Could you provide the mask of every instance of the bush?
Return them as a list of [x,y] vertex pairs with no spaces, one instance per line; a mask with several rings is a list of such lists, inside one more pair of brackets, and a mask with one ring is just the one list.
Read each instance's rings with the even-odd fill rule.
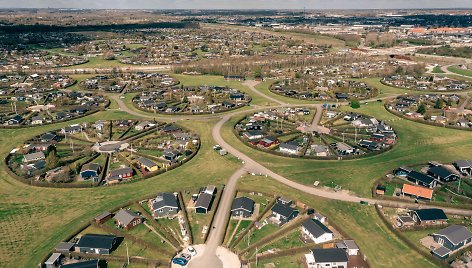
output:
[[359,100],[352,100],[351,103],[350,107],[354,109],[356,109],[360,108],[360,104]]

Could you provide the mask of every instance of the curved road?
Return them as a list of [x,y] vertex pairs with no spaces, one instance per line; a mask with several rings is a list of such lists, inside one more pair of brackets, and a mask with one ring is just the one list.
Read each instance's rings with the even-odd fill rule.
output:
[[[311,128],[316,128],[321,117],[322,109],[321,104],[297,105],[287,104],[264,94],[255,88],[256,82],[245,82],[244,84],[257,94],[280,105],[233,112],[225,115],[211,115],[198,117],[198,119],[222,118],[217,123],[212,130],[212,135],[216,143],[217,143],[229,153],[237,157],[245,164],[231,176],[223,192],[218,209],[211,227],[205,250],[201,256],[198,256],[189,263],[189,267],[194,268],[224,268],[223,264],[216,254],[217,249],[223,242],[226,227],[229,220],[230,207],[236,191],[238,179],[245,174],[252,173],[264,175],[268,176],[285,185],[305,193],[329,199],[355,203],[362,201],[366,201],[372,204],[394,207],[411,208],[421,207],[425,208],[438,206],[421,205],[412,203],[364,198],[355,195],[347,191],[341,191],[335,192],[298,183],[284,177],[263,166],[255,160],[238,150],[226,142],[221,135],[221,129],[226,122],[234,115],[246,113],[263,109],[282,107],[293,107],[300,106],[315,107],[317,111],[312,124]],[[197,119],[193,116],[163,117],[147,115],[132,110],[120,99],[120,95],[108,95],[116,101],[120,109],[134,115],[141,117],[177,120]],[[461,215],[472,216],[472,211],[462,209],[441,207],[447,213]],[[367,101],[377,101],[375,99]]]

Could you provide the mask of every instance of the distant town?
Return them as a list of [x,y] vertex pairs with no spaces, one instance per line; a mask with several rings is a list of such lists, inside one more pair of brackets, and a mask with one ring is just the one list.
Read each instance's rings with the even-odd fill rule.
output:
[[296,9],[279,10],[245,9],[188,10],[184,9],[108,9],[48,8],[0,9],[0,149],[4,157],[0,182],[0,267],[87,268],[201,267],[224,268],[254,267],[277,268],[472,267],[472,11],[468,9],[328,10]]

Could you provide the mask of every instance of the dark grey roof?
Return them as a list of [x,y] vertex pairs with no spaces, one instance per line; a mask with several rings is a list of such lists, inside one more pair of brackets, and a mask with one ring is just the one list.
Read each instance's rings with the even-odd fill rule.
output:
[[113,214],[111,214],[111,213],[107,211],[108,212],[105,212],[100,215],[96,217],[95,216],[95,220],[101,220]]
[[431,184],[435,179],[432,177],[427,175],[413,170],[406,176],[409,178],[422,182],[426,184]]
[[110,177],[113,177],[125,174],[131,173],[131,174],[133,173],[133,169],[129,167],[124,167],[126,168],[121,168],[110,171]]
[[435,166],[428,169],[428,173],[433,174],[431,175],[437,176],[441,178],[446,178],[452,175],[454,175],[455,174],[445,168],[441,166]]
[[141,163],[143,165],[147,167],[152,167],[158,165],[149,159],[144,157],[141,157],[136,160]]
[[468,160],[458,160],[454,162],[454,166],[455,165],[460,168],[468,168],[472,167],[472,162]]
[[37,152],[29,154],[24,155],[24,161],[28,162],[40,159],[44,159],[45,157],[44,153],[41,151],[39,152]]
[[207,193],[201,193],[198,197],[196,201],[195,207],[198,208],[204,208],[209,209],[211,202],[213,198],[213,196]]
[[100,169],[100,165],[96,163],[88,163],[84,165],[83,164],[81,171],[94,171],[98,173],[99,169]]
[[432,209],[422,209],[414,210],[414,211],[417,215],[421,221],[443,220],[447,220],[448,218],[442,209],[430,208]]
[[142,218],[141,216],[132,211],[128,210],[120,209],[120,210],[114,217],[115,220],[124,225],[128,225],[129,224],[136,218]]
[[284,205],[280,203],[275,203],[275,204],[272,209],[272,213],[273,212],[277,214],[281,215],[287,218],[287,217],[291,217],[289,216],[296,211],[288,205]]
[[152,209],[154,210],[166,207],[178,208],[178,204],[177,199],[175,195],[171,193],[159,193],[155,199],[154,200],[154,204],[153,202]]
[[294,141],[292,141],[285,143],[281,143],[279,146],[279,148],[283,148],[289,150],[296,150],[294,151],[298,150],[299,145],[298,142]]
[[255,202],[251,199],[247,197],[237,197],[239,198],[234,199],[232,204],[231,211],[237,210],[239,209],[243,209],[252,213],[254,208],[254,204]]
[[86,234],[82,236],[77,244],[77,247],[93,248],[106,249],[112,249],[114,244],[117,237],[113,235],[93,234]]
[[311,250],[313,255],[316,262],[317,263],[323,263],[342,262],[346,262],[348,261],[348,257],[346,251],[342,249],[338,248],[331,248],[327,249],[313,249]]
[[466,239],[472,238],[472,232],[469,231],[465,226],[457,225],[451,225],[441,230],[434,234],[446,236],[450,241],[456,245],[463,241],[468,240]]
[[66,242],[60,242],[57,246],[56,244],[55,250],[58,251],[70,251],[75,245],[74,243]]
[[438,248],[433,250],[432,252],[437,255],[441,257],[443,257],[450,253],[451,251],[445,247],[442,246]]
[[302,223],[302,226],[310,233],[316,238],[319,237],[324,234],[328,233],[332,233],[332,231],[322,223],[320,221],[313,219],[308,219]]

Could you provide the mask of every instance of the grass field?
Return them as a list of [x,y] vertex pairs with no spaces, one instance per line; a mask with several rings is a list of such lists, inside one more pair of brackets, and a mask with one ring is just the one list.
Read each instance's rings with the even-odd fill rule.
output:
[[458,74],[466,76],[472,77],[472,70],[466,70],[462,69],[452,66],[451,66],[447,68],[448,71]]
[[[239,183],[239,188],[246,189],[256,189],[266,192],[283,192],[285,196],[297,199],[314,208],[322,214],[328,217],[328,220],[335,223],[353,239],[354,239],[373,267],[411,267],[411,263],[415,263],[415,267],[434,267],[434,265],[425,259],[406,245],[393,234],[380,220],[376,212],[374,207],[357,204],[349,204],[331,200],[327,200],[304,194],[271,180],[270,178],[253,176],[245,176]],[[297,267],[297,260],[301,255],[296,258],[284,258],[279,260],[265,261],[263,263],[277,262],[290,262],[290,266],[278,266],[281,267]]]
[[445,73],[441,68],[440,66],[435,66],[432,71],[432,73],[440,74]]
[[108,60],[104,59],[101,55],[96,57],[91,57],[87,58],[88,62],[83,64],[66,67],[64,68],[69,69],[92,68],[106,68],[123,67],[130,66],[125,64],[124,64],[115,59],[116,60]]

